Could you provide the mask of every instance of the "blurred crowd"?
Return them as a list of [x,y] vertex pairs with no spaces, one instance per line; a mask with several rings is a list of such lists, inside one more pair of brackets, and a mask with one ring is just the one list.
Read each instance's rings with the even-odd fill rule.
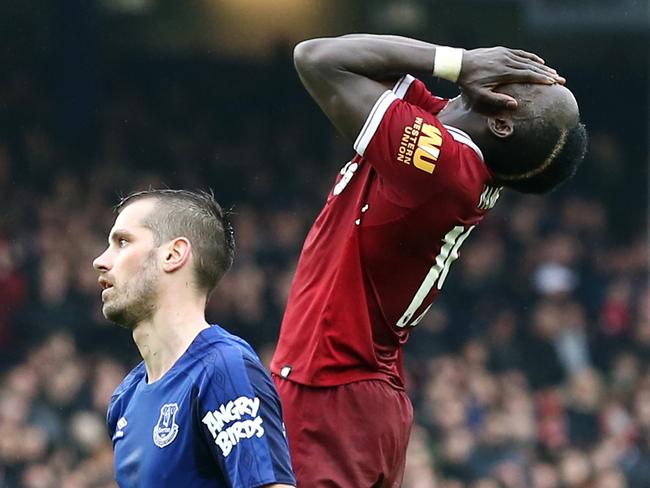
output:
[[[272,353],[294,267],[305,234],[338,170],[350,157],[350,149],[329,127],[298,86],[288,62],[255,67],[244,64],[140,65],[126,62],[76,103],[38,70],[25,65],[0,75],[0,488],[112,488],[112,449],[105,427],[105,412],[112,390],[140,359],[128,332],[106,322],[100,312],[100,289],[90,262],[103,250],[119,196],[146,186],[213,188],[219,200],[232,211],[238,246],[236,261],[209,303],[208,318],[250,341],[267,363]],[[463,248],[438,301],[414,331],[405,356],[408,385],[416,410],[404,488],[650,488],[650,301],[648,285],[647,221],[641,221],[646,194],[628,192],[633,173],[626,136],[592,125],[591,150],[579,176],[561,190],[545,197],[524,197],[507,193]],[[260,77],[272,81],[272,88],[261,90]]]

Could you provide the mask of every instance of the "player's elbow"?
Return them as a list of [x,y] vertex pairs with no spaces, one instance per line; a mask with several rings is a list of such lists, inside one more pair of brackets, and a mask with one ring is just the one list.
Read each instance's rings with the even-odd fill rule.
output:
[[318,40],[314,39],[302,41],[296,45],[294,49],[293,54],[294,63],[298,66],[304,65],[304,64],[309,62],[317,44]]
[[296,70],[301,74],[326,69],[334,64],[335,60],[331,55],[332,49],[331,47],[332,39],[313,39],[299,42],[294,49],[293,57]]

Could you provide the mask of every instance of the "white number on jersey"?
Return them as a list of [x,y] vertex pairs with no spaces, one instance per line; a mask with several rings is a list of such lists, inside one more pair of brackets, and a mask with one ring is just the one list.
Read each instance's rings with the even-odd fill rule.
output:
[[475,226],[471,226],[466,229],[462,226],[456,226],[446,234],[443,239],[443,244],[438,255],[437,255],[434,263],[416,293],[410,304],[396,325],[399,327],[414,326],[424,317],[430,306],[421,314],[417,318],[411,322],[413,316],[424,301],[434,286],[440,290],[443,285],[449,271],[450,265],[459,257],[459,249],[465,240],[469,235]]
[[335,196],[339,195],[345,188],[348,184],[352,178],[359,165],[355,162],[350,161],[339,171],[342,177],[335,186],[332,193]]

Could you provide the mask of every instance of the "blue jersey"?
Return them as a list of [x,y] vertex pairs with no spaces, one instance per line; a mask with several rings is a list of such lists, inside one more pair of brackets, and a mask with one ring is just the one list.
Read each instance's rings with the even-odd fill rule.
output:
[[257,487],[275,483],[295,485],[284,428],[279,398],[270,377],[249,345],[241,339],[215,325],[200,332],[186,351],[160,380],[148,385],[144,362],[133,369],[115,391],[108,406],[108,425],[113,444],[116,479],[120,487]]

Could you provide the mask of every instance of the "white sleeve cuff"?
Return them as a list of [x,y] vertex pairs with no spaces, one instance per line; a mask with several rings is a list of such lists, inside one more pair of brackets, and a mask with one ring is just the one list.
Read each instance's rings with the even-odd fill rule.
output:
[[393,88],[393,91],[398,98],[402,99],[405,97],[406,93],[411,85],[415,79],[412,75],[406,74],[398,80]]

